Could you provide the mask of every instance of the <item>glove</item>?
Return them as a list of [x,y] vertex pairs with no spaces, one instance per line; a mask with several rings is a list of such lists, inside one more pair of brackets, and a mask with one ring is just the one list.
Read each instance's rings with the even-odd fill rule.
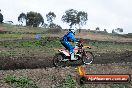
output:
[[77,40],[77,42],[80,42],[80,40]]

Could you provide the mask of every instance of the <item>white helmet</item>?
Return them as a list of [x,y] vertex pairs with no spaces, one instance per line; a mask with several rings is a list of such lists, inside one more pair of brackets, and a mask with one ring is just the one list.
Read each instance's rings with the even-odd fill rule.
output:
[[75,31],[78,29],[74,26],[70,27],[69,31],[72,31],[75,35]]
[[70,29],[71,32],[75,33],[75,29]]

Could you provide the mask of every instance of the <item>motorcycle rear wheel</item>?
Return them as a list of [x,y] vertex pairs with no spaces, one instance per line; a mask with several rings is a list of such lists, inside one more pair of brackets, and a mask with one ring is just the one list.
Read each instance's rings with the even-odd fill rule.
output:
[[63,67],[65,63],[66,62],[62,61],[64,57],[61,53],[57,53],[54,57],[53,59],[53,63],[55,67]]

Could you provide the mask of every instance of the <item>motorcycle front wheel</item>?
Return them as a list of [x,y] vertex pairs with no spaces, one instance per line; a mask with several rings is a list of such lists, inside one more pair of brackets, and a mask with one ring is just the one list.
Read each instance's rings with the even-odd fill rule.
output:
[[82,59],[83,64],[87,64],[85,65],[90,64],[92,63],[94,59],[94,54],[93,56],[92,52],[88,51],[84,51],[84,53]]

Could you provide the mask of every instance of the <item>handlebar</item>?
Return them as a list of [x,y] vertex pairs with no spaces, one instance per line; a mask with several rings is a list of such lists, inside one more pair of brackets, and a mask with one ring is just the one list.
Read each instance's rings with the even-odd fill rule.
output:
[[87,48],[91,49],[91,47],[89,46],[85,46],[81,43],[83,43],[83,41],[77,40],[77,42],[75,42],[76,46],[80,47],[81,48]]

